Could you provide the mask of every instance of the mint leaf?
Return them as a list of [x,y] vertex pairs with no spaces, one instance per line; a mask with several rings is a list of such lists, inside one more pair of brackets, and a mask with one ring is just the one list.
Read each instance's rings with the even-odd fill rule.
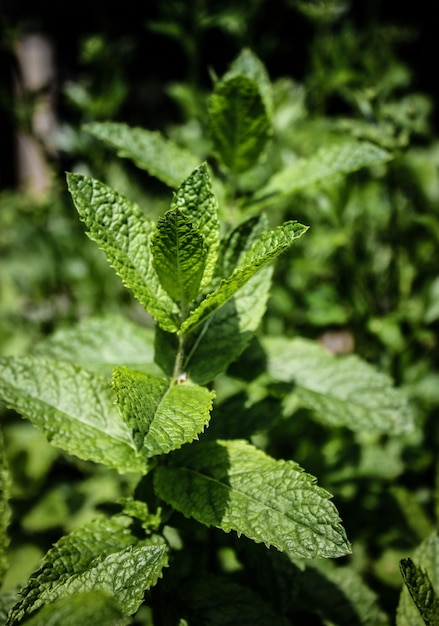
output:
[[218,205],[212,190],[212,181],[206,164],[204,163],[194,171],[179,187],[172,201],[171,208],[180,210],[184,214],[195,229],[202,237],[207,250],[204,272],[200,288],[202,289],[210,284],[214,271],[217,258],[217,253],[219,242],[219,235],[220,227],[218,217]]
[[124,616],[115,599],[103,591],[94,590],[72,594],[71,596],[59,598],[52,603],[42,607],[38,612],[25,622],[26,626],[71,626],[125,626],[131,623],[131,619]]
[[243,75],[257,83],[261,95],[263,99],[266,110],[270,117],[271,117],[273,107],[271,82],[267,71],[261,60],[255,55],[253,51],[248,48],[244,48],[237,57],[231,64],[223,79],[228,79],[237,75]]
[[114,369],[113,380],[113,388],[122,417],[133,432],[137,450],[148,457],[169,452],[196,438],[209,421],[214,393],[187,381],[181,384],[171,384],[166,380],[141,372],[137,372],[124,367]]
[[204,322],[218,309],[222,306],[253,276],[261,269],[290,247],[294,241],[306,232],[307,227],[300,224],[295,221],[288,221],[273,230],[263,233],[247,252],[243,256],[240,264],[229,277],[223,280],[217,289],[210,293],[188,317],[185,322],[181,325],[180,334],[188,333]]
[[381,164],[386,162],[392,158],[392,154],[366,141],[346,140],[327,147],[323,147],[313,156],[306,158],[302,158],[275,174],[266,185],[255,193],[249,205],[253,209],[264,206],[268,206],[273,202],[330,178],[341,174],[345,175],[363,168]]
[[223,164],[234,174],[238,174],[255,165],[260,158],[267,144],[270,134],[270,121],[257,82],[241,74],[218,82],[211,97],[209,107],[209,125],[215,153]]
[[315,484],[315,478],[306,473],[293,461],[275,460],[246,442],[240,440],[218,441],[194,444],[172,454],[169,465],[157,467],[154,477],[155,489],[160,497],[187,517],[191,517],[208,526],[214,526],[227,532],[234,530],[257,542],[263,542],[268,546],[272,545],[282,551],[306,558],[323,557],[338,557],[346,554],[351,550],[336,510],[330,499],[330,494]]
[[27,615],[45,605],[77,593],[98,591],[112,596],[125,616],[135,612],[143,601],[145,590],[155,585],[163,569],[167,564],[167,549],[162,539],[158,537],[140,541],[128,529],[129,518],[111,519],[100,518],[74,531],[59,540],[43,559],[41,567],[33,574],[22,591],[20,599],[10,612],[6,626],[14,626]]
[[189,303],[197,297],[206,262],[207,250],[202,237],[179,209],[172,209],[159,219],[157,223],[157,228],[152,241],[153,263],[161,284],[174,301],[179,304],[183,312],[187,310]]
[[98,181],[78,174],[68,174],[67,178],[69,190],[81,218],[87,226],[89,237],[96,242],[106,255],[109,261],[123,281],[145,308],[164,329],[176,332],[178,327],[176,321],[178,310],[175,304],[162,287],[153,265],[150,241],[156,226],[146,218],[138,206],[132,203],[112,189]]
[[144,461],[137,453],[130,431],[121,418],[114,404],[110,386],[106,379],[67,362],[54,361],[37,357],[26,356],[22,357],[0,359],[0,395],[9,406],[27,418],[45,434],[51,443],[80,458],[104,464],[121,472],[134,472],[145,473],[147,468]]
[[332,355],[316,343],[303,338],[265,337],[261,343],[266,355],[268,372],[275,380],[294,383],[293,392],[302,405],[314,410],[319,420],[331,426],[344,426],[354,430],[373,430],[379,432],[388,432],[401,433],[412,429],[414,417],[404,392],[394,387],[391,379],[386,375],[375,370],[371,365],[354,355],[339,357]]
[[209,317],[202,327],[188,337],[187,346],[187,357],[184,363],[183,368],[195,382],[203,385],[209,383],[219,374],[225,371],[230,364],[235,361],[249,344],[259,326],[265,312],[270,290],[273,266],[266,266],[246,282],[233,297]]
[[33,354],[54,360],[71,362],[79,365],[84,369],[95,371],[103,375],[110,374],[116,365],[124,365],[156,374],[160,373],[159,368],[154,365],[154,328],[142,326],[120,316],[112,315],[103,317],[84,319],[71,328],[61,329],[39,342],[34,349]]
[[156,131],[151,131],[137,127],[131,127],[123,123],[111,122],[95,122],[85,125],[85,130],[97,138],[117,150],[118,156],[132,160],[137,166],[171,187],[176,188],[199,164],[197,158],[189,151],[179,146]]
[[[228,367],[248,345],[258,327],[265,312],[270,289],[273,267],[268,264],[239,289],[229,301],[210,316],[199,330],[189,335],[185,345],[186,353],[183,368],[197,384],[207,384]],[[264,215],[244,221],[221,242],[219,253],[221,258],[217,267],[217,273],[222,276],[231,274],[254,244],[259,240],[267,221]]]
[[411,558],[401,559],[400,566],[401,572],[406,586],[412,599],[415,604],[424,623],[429,626],[439,626],[439,598],[436,594],[427,572],[413,562]]
[[429,623],[433,625],[438,623],[437,618],[439,614],[438,600],[439,596],[439,538],[438,533],[434,532],[416,548],[413,554],[413,559],[402,560],[400,565],[405,584],[402,590],[397,610],[396,621],[396,626],[424,626]]

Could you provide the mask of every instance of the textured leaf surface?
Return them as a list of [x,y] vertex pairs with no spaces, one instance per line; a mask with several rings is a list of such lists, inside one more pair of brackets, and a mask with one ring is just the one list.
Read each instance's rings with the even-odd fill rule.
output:
[[21,598],[10,613],[7,626],[14,626],[27,614],[60,598],[83,592],[101,591],[113,597],[125,615],[133,614],[143,601],[144,591],[156,584],[163,568],[167,563],[167,549],[162,541],[139,542],[131,533],[127,526],[127,519],[105,519],[101,518],[80,528],[59,540],[44,558],[41,567],[34,573],[21,593]]
[[240,173],[255,165],[263,153],[270,134],[270,123],[257,82],[241,74],[222,81],[218,82],[211,97],[209,109],[209,119],[210,131],[216,153],[226,167],[233,173]]
[[195,170],[191,174],[179,187],[173,199],[171,207],[182,212],[201,236],[207,249],[207,254],[205,262],[205,267],[201,284],[201,289],[210,284],[216,264],[220,227],[218,217],[218,206],[212,190],[212,182],[207,165],[204,163]]
[[106,255],[108,260],[126,285],[145,308],[165,330],[176,331],[177,327],[175,320],[178,313],[176,305],[162,287],[152,263],[151,246],[151,238],[156,226],[146,218],[138,206],[132,203],[112,189],[98,181],[78,174],[68,174],[67,178],[69,190],[81,218],[87,226],[89,237],[96,242]]
[[26,626],[124,626],[130,623],[131,619],[124,616],[115,599],[102,591],[93,590],[95,591],[77,593],[67,597],[62,597],[54,602],[43,607],[33,616],[25,622]]
[[186,584],[182,591],[189,616],[193,616],[198,623],[225,626],[282,626],[290,626],[290,622],[279,614],[258,594],[243,585],[239,585],[225,578],[210,575]]
[[10,407],[29,419],[43,432],[53,444],[80,458],[104,464],[121,472],[130,471],[144,473],[146,469],[144,460],[137,454],[132,435],[115,407],[110,385],[107,380],[67,362],[62,362],[28,356],[0,360],[0,395]]
[[189,151],[179,146],[156,131],[152,131],[115,122],[96,122],[84,126],[86,130],[100,140],[117,149],[118,156],[132,160],[140,168],[145,170],[169,186],[175,188],[200,164],[197,158]]
[[275,380],[294,383],[294,390],[303,405],[314,410],[321,421],[329,425],[338,426],[345,426],[354,430],[366,429],[381,432],[404,432],[413,428],[413,416],[404,393],[393,387],[391,379],[387,376],[378,372],[369,364],[355,356],[337,357],[330,354],[315,342],[300,338],[291,339],[268,337],[262,340],[262,345],[266,355],[268,371]]
[[180,328],[181,335],[187,333],[206,321],[209,316],[223,305],[253,276],[262,268],[288,249],[296,239],[306,232],[307,227],[300,224],[295,221],[288,221],[273,230],[263,233],[260,237],[244,255],[240,264],[229,277],[223,280],[217,289],[210,293],[190,315]]
[[369,142],[350,141],[345,142],[322,148],[314,156],[299,159],[294,163],[275,174],[266,186],[260,189],[254,196],[251,204],[265,206],[277,201],[281,198],[299,191],[307,187],[318,183],[336,175],[345,174],[356,171],[364,167],[369,167],[383,163],[391,159],[390,153]]
[[[258,327],[265,312],[270,289],[273,267],[268,265],[251,278],[229,301],[212,315],[197,332],[190,335],[191,341],[186,349],[187,357],[182,367],[196,383],[207,384],[228,367],[248,345]],[[244,256],[265,230],[266,220],[263,215],[243,222],[222,242],[220,250],[222,275],[227,276],[240,264]]]
[[424,626],[429,623],[423,619],[417,605],[411,595],[408,587],[407,582],[413,587],[413,590],[421,605],[426,608],[430,607],[435,609],[436,613],[435,617],[427,616],[431,619],[430,624],[438,624],[437,620],[439,613],[436,608],[437,598],[439,598],[439,537],[436,531],[426,539],[414,552],[412,562],[416,566],[406,568],[405,584],[402,590],[397,611],[396,622],[397,626]]
[[183,311],[187,310],[189,303],[197,297],[205,267],[207,252],[207,248],[204,244],[203,238],[188,220],[182,212],[177,209],[172,209],[159,219],[157,223],[157,229],[152,240],[153,263],[161,284],[174,301],[179,305]]
[[121,316],[105,316],[107,317],[85,319],[73,327],[59,330],[52,335],[38,343],[33,354],[55,360],[72,362],[84,368],[104,374],[111,373],[115,365],[124,365],[158,374],[159,370],[154,364],[154,328],[141,326]]
[[210,382],[218,375],[226,370],[229,365],[237,359],[250,342],[256,331],[265,312],[270,290],[273,267],[266,266],[246,283],[227,303],[216,311],[193,336],[192,341],[188,348],[188,357],[184,364],[183,368],[196,383],[204,385]]
[[264,102],[267,113],[271,116],[273,106],[272,99],[272,92],[270,79],[265,67],[259,58],[249,49],[245,48],[240,53],[236,59],[232,63],[224,78],[224,80],[236,75],[244,75],[257,83],[260,92]]
[[117,404],[126,423],[134,431],[134,440],[139,451],[147,457],[165,453],[180,447],[185,443],[193,441],[209,422],[214,394],[206,389],[188,382],[170,385],[169,381],[141,372],[122,367],[115,369],[113,376],[113,388],[115,392]]
[[157,468],[154,478],[156,491],[161,498],[188,517],[192,517],[205,525],[220,528],[227,532],[234,530],[256,541],[275,546],[280,550],[303,557],[337,557],[348,553],[350,548],[336,510],[330,499],[330,494],[315,484],[315,479],[306,473],[294,462],[273,459],[244,441],[239,440],[219,441],[194,444],[173,454],[169,465]]
[[439,599],[429,578],[428,573],[414,563],[409,557],[400,562],[401,571],[405,584],[420,615],[427,626],[439,626]]

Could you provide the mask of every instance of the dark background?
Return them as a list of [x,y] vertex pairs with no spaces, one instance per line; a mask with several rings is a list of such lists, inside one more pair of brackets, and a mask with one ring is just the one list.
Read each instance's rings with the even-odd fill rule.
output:
[[[75,124],[75,113],[66,106],[61,94],[62,85],[88,71],[81,63],[80,46],[86,36],[99,32],[108,42],[125,42],[127,51],[123,59],[114,59],[124,72],[131,94],[117,112],[117,119],[151,128],[160,128],[170,121],[178,121],[178,111],[174,103],[165,95],[164,88],[170,81],[187,80],[191,71],[179,41],[150,30],[150,24],[164,19],[163,0],[114,4],[100,0],[81,0],[70,3],[36,2],[11,0],[0,5],[0,91],[2,154],[0,189],[13,187],[15,183],[13,151],[16,122],[13,109],[13,77],[17,70],[13,50],[14,39],[19,33],[40,32],[47,34],[53,42],[56,56],[58,93],[57,112],[60,118]],[[257,0],[248,3],[247,28],[235,36],[214,25],[199,37],[198,48],[201,52],[195,81],[209,89],[211,83],[210,68],[220,75],[244,45],[251,47],[265,63],[272,79],[286,74],[301,82],[309,67],[309,44],[314,35],[313,26],[288,0]],[[418,9],[411,4],[373,0],[356,0],[342,19],[349,20],[360,30],[370,30],[379,25],[390,24],[404,27],[410,31],[409,40],[399,45],[397,56],[413,70],[412,90],[428,94],[436,105],[438,93],[435,63],[437,58],[436,25],[432,7],[421,3]],[[231,3],[214,1],[209,3],[195,2],[193,6],[204,5],[214,12]],[[439,123],[439,113],[435,105],[432,115],[432,128],[436,134]],[[187,23],[187,33],[196,28],[193,23]],[[171,1],[167,6],[179,5],[185,4]]]

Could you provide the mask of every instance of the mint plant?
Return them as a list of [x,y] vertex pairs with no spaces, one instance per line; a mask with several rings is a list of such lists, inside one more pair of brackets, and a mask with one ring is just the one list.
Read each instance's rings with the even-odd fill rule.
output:
[[5,402],[44,432],[51,443],[69,454],[133,477],[131,494],[113,504],[116,509],[76,528],[54,544],[16,598],[3,600],[8,609],[6,625],[59,623],[250,624],[290,624],[301,614],[300,602],[292,603],[295,588],[310,594],[310,585],[323,580],[327,594],[316,592],[315,612],[327,621],[336,610],[329,589],[349,598],[345,609],[365,616],[362,623],[387,624],[373,594],[349,567],[322,566],[317,559],[333,559],[350,554],[352,548],[330,493],[293,459],[276,458],[268,452],[270,433],[305,407],[324,425],[393,436],[412,430],[413,416],[404,394],[393,386],[391,379],[354,355],[338,359],[310,339],[268,336],[259,333],[271,288],[273,262],[299,240],[305,251],[307,226],[293,220],[281,221],[265,210],[287,201],[299,190],[325,179],[389,161],[393,155],[371,143],[344,138],[321,147],[318,153],[276,170],[268,158],[272,128],[271,84],[262,63],[247,49],[215,85],[208,110],[211,150],[204,160],[159,133],[115,123],[90,123],[86,130],[173,189],[169,209],[156,219],[118,191],[86,174],[68,173],[68,189],[89,237],[96,242],[117,274],[150,316],[151,324],[141,326],[122,318],[87,320],[40,343],[30,355],[0,360],[0,393]]

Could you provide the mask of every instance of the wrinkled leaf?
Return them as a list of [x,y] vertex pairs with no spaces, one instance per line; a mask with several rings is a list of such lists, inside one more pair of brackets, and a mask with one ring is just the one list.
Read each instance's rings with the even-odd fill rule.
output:
[[[430,606],[436,610],[439,593],[439,536],[435,531],[415,550],[411,562],[405,563],[407,567],[403,567],[402,572],[405,577],[405,584],[400,595],[396,618],[396,626],[425,626],[428,622],[424,620],[417,605],[416,600],[419,602],[421,609],[426,609]],[[427,619],[435,619],[426,613]],[[411,590],[415,594],[415,599],[411,594]],[[435,614],[436,621],[439,613]],[[433,620],[430,624],[437,624]]]
[[414,417],[404,393],[394,387],[390,378],[386,375],[377,371],[369,364],[353,355],[337,357],[329,353],[315,342],[301,338],[267,337],[262,340],[262,345],[266,355],[268,372],[275,380],[294,383],[293,392],[303,405],[315,411],[319,420],[331,426],[345,426],[353,430],[374,430],[380,432],[404,432],[412,429]]
[[62,597],[43,607],[33,616],[25,622],[25,626],[71,626],[124,626],[130,623],[131,619],[124,616],[115,599],[108,594],[98,590],[79,592],[67,597]]
[[117,150],[118,156],[132,160],[137,166],[171,187],[176,188],[199,164],[197,158],[189,151],[179,146],[156,131],[151,131],[137,127],[131,127],[123,123],[111,122],[95,122],[85,125],[85,130],[97,138]]
[[263,99],[259,90],[258,83],[244,75],[240,74],[217,83],[210,100],[209,111],[209,126],[215,152],[224,165],[233,173],[237,174],[243,172],[256,164],[262,155],[270,135],[270,123]]
[[173,300],[181,307],[182,311],[186,311],[189,303],[197,297],[206,262],[207,250],[202,237],[180,210],[173,209],[160,218],[157,223],[157,228],[152,241],[153,263],[161,284]]
[[89,237],[96,242],[106,255],[109,261],[123,281],[145,308],[164,329],[172,331],[177,331],[176,317],[179,309],[161,286],[153,265],[150,241],[156,226],[146,218],[138,206],[130,202],[111,188],[96,180],[77,174],[68,174],[67,178],[69,190],[81,218],[87,226]]
[[246,442],[241,440],[217,441],[194,444],[173,454],[169,465],[157,467],[154,477],[156,491],[160,497],[187,517],[191,517],[208,526],[214,526],[227,532],[234,530],[254,540],[298,556],[309,558],[319,557],[337,557],[347,554],[351,549],[329,493],[316,485],[315,478],[306,473],[293,461],[275,460]]
[[313,156],[306,158],[302,158],[275,174],[270,180],[266,186],[257,191],[251,201],[252,208],[263,206],[268,206],[282,198],[302,190],[337,175],[345,175],[363,168],[381,164],[389,161],[392,157],[390,153],[369,142],[363,142],[351,140],[323,147]]
[[162,540],[152,541],[140,541],[129,531],[127,519],[111,519],[99,518],[62,538],[49,551],[44,558],[41,566],[31,577],[21,593],[21,597],[10,613],[6,626],[14,626],[26,615],[45,605],[78,593],[99,591],[112,596],[125,616],[135,612],[143,601],[145,590],[156,584],[163,568],[167,563],[167,549]]
[[179,329],[181,334],[187,333],[206,321],[214,312],[222,306],[252,277],[261,269],[290,247],[294,241],[306,232],[307,227],[300,224],[295,221],[288,221],[273,230],[263,233],[260,237],[243,256],[240,264],[229,277],[224,279],[220,284],[218,288],[211,292],[189,316]]
[[182,212],[196,230],[202,237],[207,250],[204,272],[201,282],[201,290],[210,284],[216,264],[220,227],[218,217],[218,206],[212,188],[212,180],[207,166],[204,162],[200,167],[193,171],[189,177],[182,182],[174,196],[171,207]]
[[158,374],[159,370],[154,364],[154,328],[139,325],[121,316],[112,316],[84,319],[71,328],[61,329],[39,342],[34,349],[33,354],[55,360],[72,362],[84,368],[104,374],[110,374],[116,365],[124,365]]
[[401,559],[400,566],[401,572],[406,586],[415,605],[422,619],[427,626],[439,626],[439,598],[436,594],[427,572],[413,562],[411,558]]
[[195,385],[188,381],[181,384],[170,384],[168,380],[122,367],[114,369],[113,384],[117,404],[126,423],[132,430],[135,443],[138,451],[148,457],[166,453],[194,440],[202,432],[209,420],[214,394],[203,387]]
[[115,406],[109,382],[105,379],[70,363],[29,356],[0,359],[0,395],[8,405],[27,418],[45,434],[51,443],[80,458],[104,464],[121,472],[137,472],[144,473],[146,469],[145,462],[137,453],[131,433],[121,418]]

